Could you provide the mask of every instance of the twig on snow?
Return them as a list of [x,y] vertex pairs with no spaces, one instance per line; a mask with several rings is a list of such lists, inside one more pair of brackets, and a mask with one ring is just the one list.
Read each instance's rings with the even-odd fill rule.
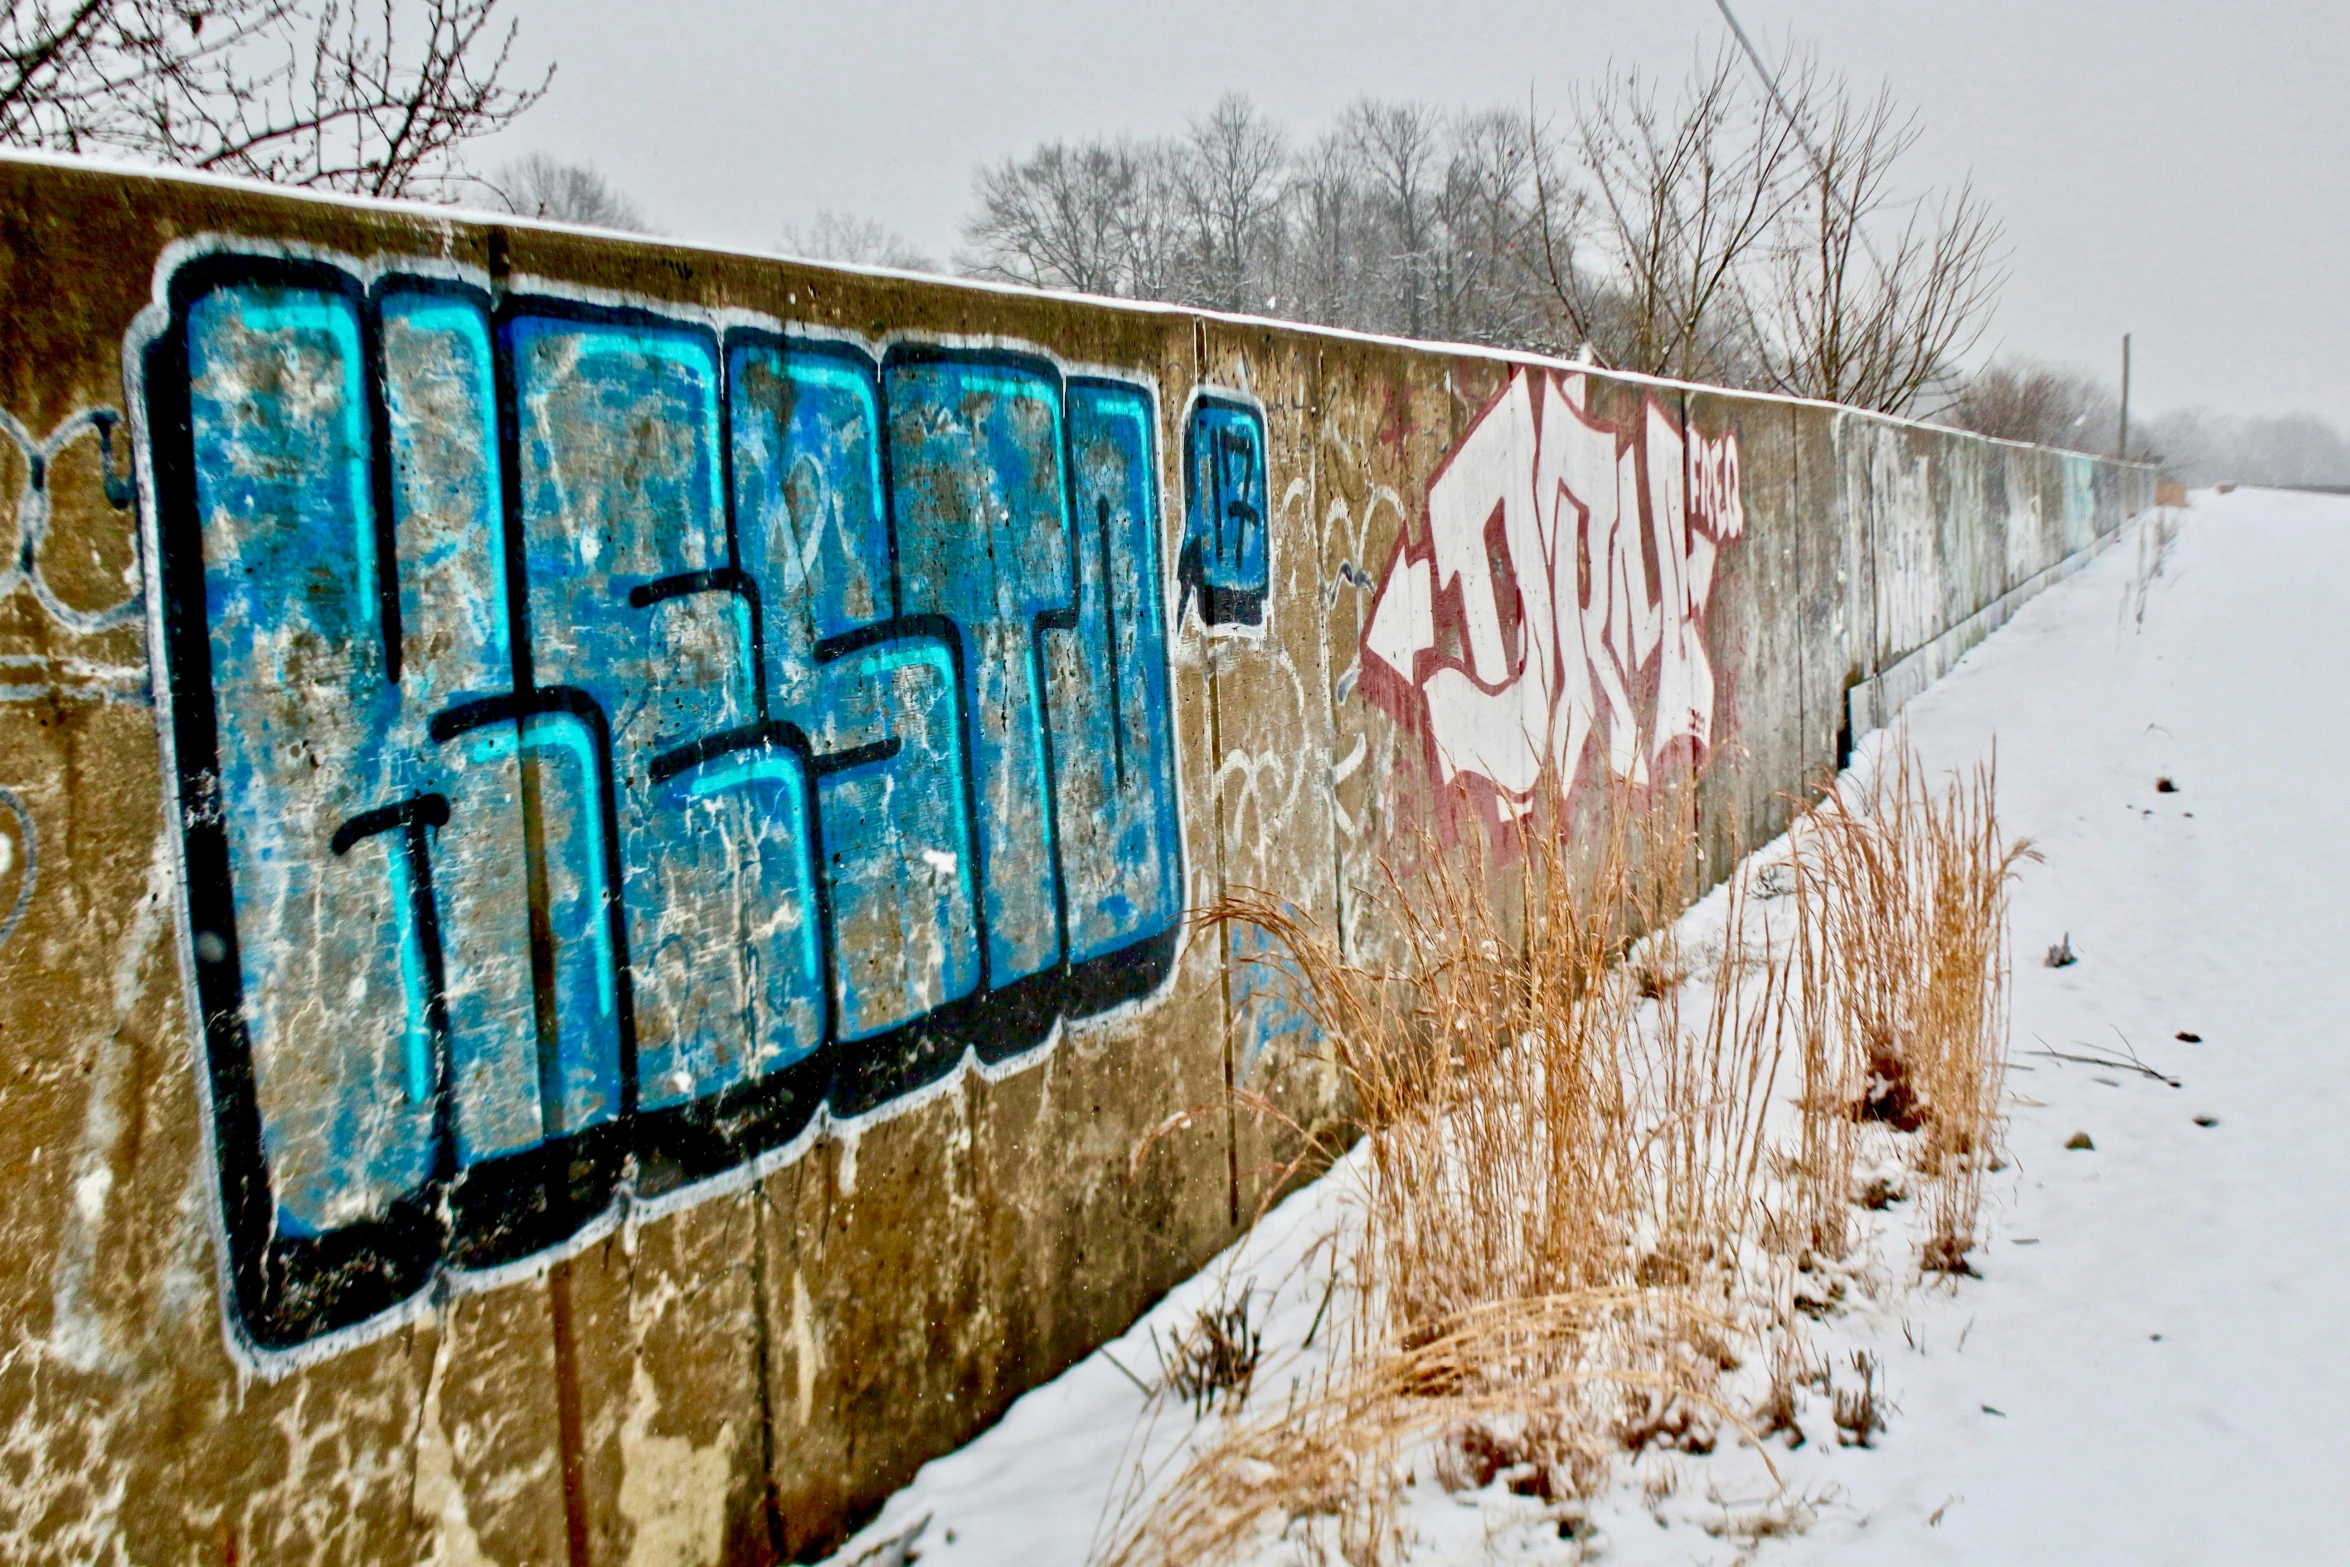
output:
[[2047,1047],[2045,1040],[2041,1039],[2042,1048],[2030,1053],[2057,1060],[2090,1065],[2111,1070],[2131,1071],[2176,1088],[2183,1086],[2180,1081],[2144,1063],[2130,1046],[2125,1034],[2123,1038],[2126,1055],[2120,1058],[2107,1054],[2079,1054],[2060,1051]]

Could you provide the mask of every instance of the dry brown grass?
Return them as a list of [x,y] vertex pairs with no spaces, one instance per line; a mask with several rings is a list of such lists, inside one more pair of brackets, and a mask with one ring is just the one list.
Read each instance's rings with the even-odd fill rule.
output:
[[[1798,910],[1809,938],[1800,944],[1807,1079],[1806,1154],[1827,1169],[1851,1167],[1848,1146],[1858,1121],[1875,1120],[1918,1135],[1910,1157],[1925,1181],[1929,1233],[1920,1262],[1927,1270],[1963,1274],[1974,1239],[1983,1175],[1994,1161],[2006,1067],[2007,893],[2019,862],[2036,856],[2027,842],[2006,843],[1997,822],[1995,762],[1934,792],[1905,744],[1895,744],[1869,784],[1847,796],[1831,794],[1806,815],[1791,839]],[[1819,1233],[1813,1244],[1834,1255],[1833,1233]],[[1825,1210],[1814,1219],[1820,1232],[1836,1230]]]
[[[1442,850],[1423,840],[1388,880],[1372,923],[1389,937],[1380,963],[1350,962],[1333,936],[1274,895],[1238,894],[1210,916],[1264,930],[1350,1092],[1365,1144],[1347,1170],[1359,1188],[1334,1339],[1276,1408],[1270,1398],[1222,1424],[1117,1532],[1107,1567],[1232,1561],[1283,1532],[1307,1558],[1382,1563],[1397,1554],[1396,1493],[1413,1472],[1565,1503],[1594,1493],[1629,1452],[1707,1452],[1726,1434],[1763,1448],[1765,1432],[1795,1430],[1795,1385],[1807,1375],[1793,1277],[1848,1250],[1861,1105],[1880,1075],[1909,1095],[1954,1238],[1968,1234],[1998,1104],[2005,884],[2016,854],[1999,848],[1987,773],[1936,803],[1905,762],[1866,799],[1811,812],[1792,837],[1794,906],[1752,911],[1733,877],[1718,950],[1685,951],[1674,919],[1691,900],[1698,852],[1693,784],[1648,802],[1612,799],[1575,841],[1538,818],[1505,863],[1473,839]],[[1739,1408],[1728,1375],[1761,1354],[1769,1390]],[[1772,1115],[1783,1088],[1798,1109]]]

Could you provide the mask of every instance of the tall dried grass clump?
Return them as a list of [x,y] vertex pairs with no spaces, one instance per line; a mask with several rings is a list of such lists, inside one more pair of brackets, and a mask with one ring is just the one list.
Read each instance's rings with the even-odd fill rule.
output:
[[[1828,794],[1791,834],[1803,980],[1802,1031],[1809,1084],[1804,1155],[1828,1170],[1851,1167],[1847,1147],[1859,1122],[1876,1121],[1917,1135],[1910,1158],[1927,1183],[1929,1231],[1921,1261],[1931,1271],[1965,1272],[1979,1214],[1982,1176],[1993,1163],[2006,1067],[2007,897],[2018,863],[2037,856],[2026,841],[2005,842],[1996,817],[1996,761],[1951,779],[1937,796],[1905,744],[1895,744],[1867,784]],[[1815,1242],[1832,1255],[1835,1224],[1824,1211],[1814,1218]]]
[[[1987,771],[1939,803],[1924,797],[1906,762],[1869,797],[1809,812],[1793,836],[1793,904],[1749,906],[1746,875],[1730,879],[1718,946],[1687,950],[1676,919],[1700,889],[1694,780],[1645,801],[1615,794],[1568,834],[1539,808],[1500,857],[1476,834],[1450,846],[1419,838],[1394,859],[1365,926],[1379,933],[1377,961],[1351,958],[1335,935],[1272,894],[1236,893],[1207,918],[1258,926],[1281,958],[1266,971],[1313,1018],[1350,1093],[1364,1145],[1346,1168],[1359,1186],[1343,1269],[1350,1295],[1322,1359],[1300,1363],[1285,1402],[1232,1415],[1151,1498],[1103,1556],[1109,1567],[1232,1561],[1283,1529],[1309,1559],[1384,1562],[1396,1553],[1395,1496],[1411,1472],[1563,1501],[1593,1493],[1627,1454],[1662,1447],[1708,1452],[1726,1427],[1747,1439],[1791,1423],[1792,1385],[1740,1403],[1724,1380],[1748,1358],[1800,1369],[1791,1275],[1845,1249],[1863,1114],[1897,1084],[1941,1172],[1979,1171],[1997,1110],[2005,881],[2018,852],[1999,849]],[[1950,1198],[1953,1236],[1970,1229],[1980,1174]]]
[[[1275,898],[1241,892],[1217,916],[1259,925],[1287,952],[1368,1134],[1359,1277],[1375,1281],[1381,1323],[1398,1344],[1437,1339],[1463,1314],[1501,1301],[1564,1297],[1666,1282],[1681,1285],[1734,1263],[1752,1228],[1748,1193],[1760,1152],[1761,1112],[1777,1062],[1778,965],[1744,943],[1741,920],[1699,977],[1715,1003],[1684,1027],[1683,992],[1693,976],[1671,919],[1688,900],[1696,849],[1692,792],[1685,787],[1646,813],[1614,799],[1586,850],[1553,831],[1527,831],[1511,863],[1497,863],[1479,839],[1419,858],[1415,874],[1388,880],[1389,962],[1373,967],[1345,960],[1331,936]],[[1759,999],[1740,982],[1759,969],[1766,979]]]
[[[1211,918],[1253,924],[1271,936],[1298,1002],[1320,1026],[1365,1135],[1348,1309],[1328,1363],[1281,1408],[1235,1421],[1173,1481],[1108,1562],[1208,1562],[1236,1555],[1268,1521],[1313,1518],[1324,1548],[1351,1562],[1383,1558],[1392,1496],[1404,1458],[1435,1443],[1438,1463],[1466,1482],[1510,1469],[1519,1487],[1557,1498],[1591,1491],[1629,1445],[1709,1447],[1731,1411],[1716,1387],[1754,1323],[1740,1280],[1756,1236],[1765,1114],[1781,1056],[1783,968],[1745,942],[1739,909],[1719,950],[1693,964],[1672,921],[1689,899],[1697,856],[1693,787],[1682,786],[1642,812],[1627,796],[1608,800],[1596,830],[1573,842],[1550,821],[1528,821],[1506,863],[1477,838],[1447,847],[1415,842],[1411,872],[1390,871],[1377,913],[1386,961],[1352,962],[1334,936],[1273,895],[1235,894]],[[1684,991],[1701,987],[1711,999],[1685,1016]]]

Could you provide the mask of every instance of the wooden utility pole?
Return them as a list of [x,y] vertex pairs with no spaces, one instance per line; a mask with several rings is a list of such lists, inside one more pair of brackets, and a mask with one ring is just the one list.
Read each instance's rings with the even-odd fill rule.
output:
[[2129,409],[2131,370],[2131,336],[2125,332],[2122,344],[2122,355],[2118,458],[2128,460]]

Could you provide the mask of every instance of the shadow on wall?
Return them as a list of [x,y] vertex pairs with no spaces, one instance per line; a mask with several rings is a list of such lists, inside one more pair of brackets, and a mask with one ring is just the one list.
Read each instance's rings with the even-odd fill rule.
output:
[[[1184,893],[1169,702],[1155,387],[1062,370],[1044,354],[840,337],[510,292],[435,265],[373,270],[287,256],[199,252],[181,259],[133,349],[179,790],[193,965],[204,1025],[235,1319],[265,1355],[392,1319],[446,1268],[477,1275],[526,1261],[599,1225],[623,1194],[671,1201],[796,1152],[824,1119],[874,1113],[976,1058],[999,1065],[1048,1045],[1059,1022],[1148,995],[1172,969]],[[1201,398],[1188,432],[1218,479],[1184,533],[1204,614],[1263,615],[1263,420],[1237,399]]]

